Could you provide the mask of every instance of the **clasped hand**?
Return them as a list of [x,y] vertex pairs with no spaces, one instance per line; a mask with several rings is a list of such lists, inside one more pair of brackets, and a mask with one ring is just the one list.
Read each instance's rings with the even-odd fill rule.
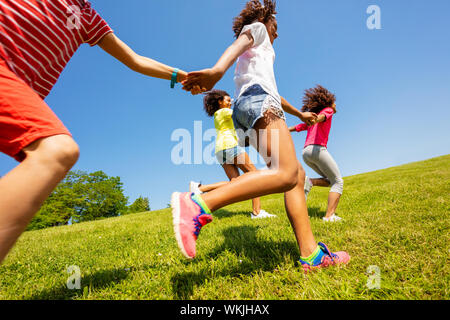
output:
[[209,68],[210,69],[205,69],[198,71],[188,73],[188,74],[185,80],[181,82],[183,86],[183,90],[191,92],[191,94],[195,95],[212,90],[215,85],[221,78],[222,74],[216,70]]

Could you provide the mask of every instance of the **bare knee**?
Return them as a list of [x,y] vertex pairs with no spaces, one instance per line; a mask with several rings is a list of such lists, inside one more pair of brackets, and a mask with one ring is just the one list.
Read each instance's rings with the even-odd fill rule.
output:
[[77,144],[70,136],[64,135],[60,135],[42,139],[38,141],[24,150],[27,156],[47,163],[49,165],[54,165],[66,170],[70,170],[77,161],[80,154],[79,148]]
[[281,186],[280,188],[280,192],[286,192],[292,189],[296,186],[297,186],[299,177],[299,168],[297,167],[291,167],[293,168],[288,168],[280,171],[278,175],[279,181]]
[[62,139],[56,143],[53,147],[53,156],[56,161],[65,168],[68,169],[72,168],[79,159],[80,152],[79,147],[75,141],[67,136]]

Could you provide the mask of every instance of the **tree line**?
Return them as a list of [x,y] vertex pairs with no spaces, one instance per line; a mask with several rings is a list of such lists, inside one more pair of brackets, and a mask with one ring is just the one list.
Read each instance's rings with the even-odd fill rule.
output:
[[109,176],[102,171],[97,171],[92,173],[88,173],[84,171],[70,171],[65,178],[52,193],[28,226],[27,230],[35,230],[49,227],[58,226],[113,217],[140,212],[150,211],[149,198],[140,196],[130,205],[128,205],[128,199],[123,192],[123,184],[120,177],[113,177]]

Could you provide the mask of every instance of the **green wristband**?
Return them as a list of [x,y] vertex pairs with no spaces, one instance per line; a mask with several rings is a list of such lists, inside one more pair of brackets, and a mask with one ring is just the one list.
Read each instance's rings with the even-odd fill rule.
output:
[[173,71],[171,81],[171,88],[173,89],[175,85],[176,82],[177,84],[177,77],[179,69],[175,68]]

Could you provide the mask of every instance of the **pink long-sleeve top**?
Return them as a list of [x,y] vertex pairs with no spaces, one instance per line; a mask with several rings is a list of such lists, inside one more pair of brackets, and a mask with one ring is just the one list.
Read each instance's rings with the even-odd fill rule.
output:
[[295,127],[295,131],[299,132],[307,130],[307,134],[306,141],[304,147],[306,147],[309,145],[319,145],[327,147],[328,140],[332,122],[332,118],[334,113],[334,109],[330,108],[324,108],[318,115],[322,114],[326,117],[325,121],[308,127],[307,124],[303,123],[300,124]]

